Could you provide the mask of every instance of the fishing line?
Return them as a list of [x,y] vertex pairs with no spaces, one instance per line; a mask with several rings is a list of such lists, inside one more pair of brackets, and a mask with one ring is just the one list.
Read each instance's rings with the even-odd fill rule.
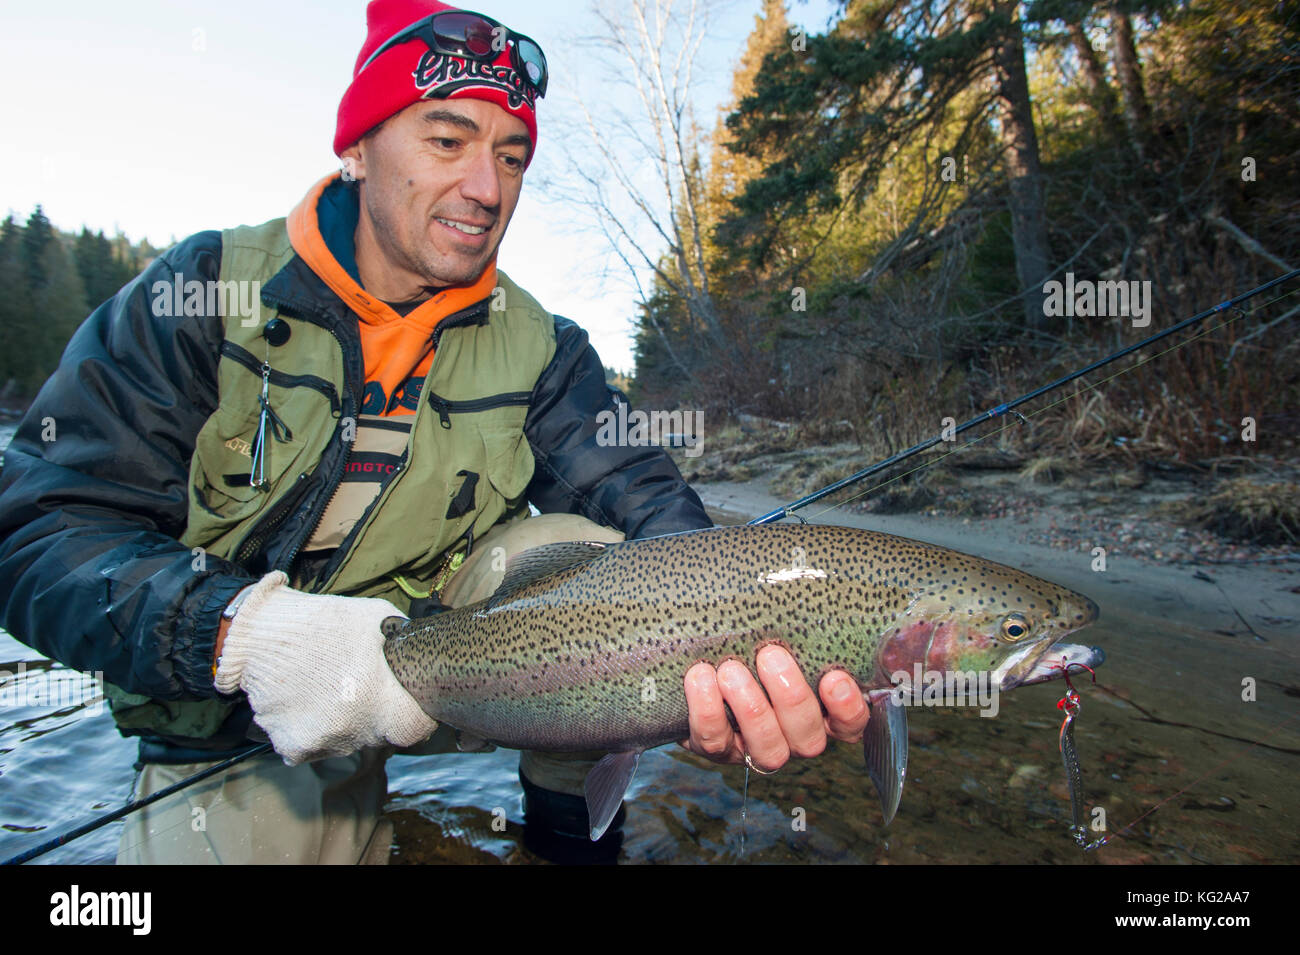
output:
[[742,826],[740,845],[740,856],[743,858],[745,854],[747,822],[747,798],[750,775],[750,767],[746,763],[742,802],[741,818]]
[[1096,848],[1109,844],[1110,840],[1119,838],[1144,818],[1185,793],[1226,766],[1244,757],[1257,747],[1264,744],[1286,726],[1300,717],[1300,713],[1283,721],[1261,740],[1254,741],[1246,750],[1223,761],[1203,775],[1186,786],[1149,808],[1126,826],[1112,834],[1106,835],[1088,848]]
[[[1089,391],[1095,391],[1101,386],[1141,367],[1145,364],[1203,338],[1290,296],[1300,294],[1300,288],[1285,293],[1253,309],[1248,313],[1240,312],[1222,323],[1198,332],[1180,343],[1143,358],[1129,366],[1092,384],[1085,383],[1077,390],[1025,415],[1012,411],[1021,421],[1012,421],[934,457],[910,469],[901,472],[813,515],[814,520],[834,510],[904,478],[939,463],[949,456],[963,452],[988,438],[995,436],[1044,413]],[[799,517],[791,512],[790,516]]]
[[1240,612],[1217,579],[1212,577],[1199,570],[1191,576],[1198,581],[1213,583],[1235,616],[1253,637],[1262,642],[1269,642],[1266,638],[1259,634]]
[[[1179,322],[1164,330],[1123,348],[1004,404],[999,405],[956,426],[951,432],[954,437],[988,420],[1008,414],[1015,414],[1021,421],[1025,420],[1016,408],[1117,360],[1198,323],[1211,316],[1235,307],[1242,314],[1240,303],[1300,275],[1300,269],[1295,269]],[[752,526],[767,524],[791,516],[798,510],[944,442],[942,433],[803,497],[783,507],[747,522]],[[1187,342],[1202,337],[1209,332],[1200,332]],[[1101,383],[1116,377],[1112,375]],[[1234,318],[1223,324],[1231,324]],[[1144,361],[1131,367],[1139,367]]]
[[[1247,311],[1240,304],[1264,291],[1300,275],[1300,269],[1293,270],[1129,346],[961,424],[952,431],[952,437],[986,420],[1012,413],[1018,418],[863,490],[816,513],[814,519],[861,498],[997,435],[1089,392],[1101,394],[1098,388],[1160,357],[1206,337],[1299,292],[1300,288],[1284,293]],[[1071,836],[1085,852],[1107,845],[1112,837],[1107,835],[1089,843],[1083,820],[1082,782],[1073,734],[1073,722],[1079,708],[1079,696],[1070,683],[1067,671],[1066,682],[1069,691],[1059,705],[1066,713],[1060,734],[1060,745],[1069,787],[1072,817]],[[1202,330],[1176,344],[1142,358],[1094,383],[1083,382],[1074,392],[1053,401],[1025,416],[1016,409],[1021,405],[1153,343],[1230,308],[1235,313],[1224,322]],[[942,433],[869,467],[833,483],[782,508],[748,522],[758,526],[785,517],[803,518],[795,511],[933,447],[945,440]],[[1297,717],[1292,717],[1245,751],[1223,762],[1201,777],[1155,805],[1113,835],[1117,839],[1151,813],[1260,745]],[[1222,363],[1226,369],[1232,354]]]

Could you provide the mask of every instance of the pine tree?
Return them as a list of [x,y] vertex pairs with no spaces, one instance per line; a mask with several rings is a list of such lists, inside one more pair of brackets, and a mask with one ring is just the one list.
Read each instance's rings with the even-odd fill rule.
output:
[[56,368],[68,342],[87,314],[85,288],[71,256],[57,236],[45,246],[41,266],[47,282],[33,291],[31,319],[35,327],[39,361],[29,372],[27,378],[28,391],[33,394]]
[[43,287],[50,278],[45,270],[45,251],[55,239],[53,227],[44,214],[42,207],[38,204],[28,219],[22,233],[22,258],[30,286],[33,290]]
[[31,356],[26,350],[22,322],[27,304],[30,300],[26,269],[23,264],[23,231],[10,214],[0,225],[0,288],[4,288],[4,294],[0,296],[0,401],[6,400],[21,390],[20,378],[30,364]]
[[75,263],[87,295],[87,310],[92,309],[108,295],[100,294],[112,264],[112,253],[101,231],[98,238],[84,226],[73,245]]
[[764,0],[762,13],[755,17],[755,25],[748,37],[733,77],[730,101],[724,106],[714,131],[709,173],[709,199],[717,205],[742,193],[746,183],[762,174],[767,158],[764,154],[751,155],[735,150],[736,136],[726,125],[725,117],[736,110],[742,101],[754,94],[756,81],[767,56],[784,50],[790,42],[791,35],[784,0]]
[[0,304],[0,327],[3,331],[3,348],[0,352],[0,387],[24,396],[33,396],[56,367],[68,340],[87,314],[85,286],[70,251],[38,205],[21,230],[9,218],[0,229],[0,276],[6,292]]

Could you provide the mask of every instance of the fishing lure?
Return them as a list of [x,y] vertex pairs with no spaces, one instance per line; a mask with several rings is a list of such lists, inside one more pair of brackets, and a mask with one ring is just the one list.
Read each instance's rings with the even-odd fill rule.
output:
[[1069,667],[1080,666],[1089,671],[1095,683],[1095,673],[1092,668],[1080,663],[1072,663],[1063,667],[1063,677],[1067,688],[1064,696],[1057,704],[1057,708],[1065,714],[1059,736],[1059,744],[1063,759],[1070,795],[1072,822],[1070,833],[1077,845],[1086,852],[1107,844],[1108,835],[1091,842],[1088,841],[1088,827],[1084,824],[1083,790],[1078,757],[1073,734],[1074,722],[1081,708],[1081,697],[1069,679]]
[[262,490],[267,490],[270,484],[265,475],[266,455],[266,439],[267,425],[269,421],[275,440],[282,442],[292,440],[292,432],[271,407],[269,400],[270,375],[272,370],[269,362],[264,362],[261,367],[262,381],[262,390],[259,396],[260,414],[257,434],[250,469],[250,486]]

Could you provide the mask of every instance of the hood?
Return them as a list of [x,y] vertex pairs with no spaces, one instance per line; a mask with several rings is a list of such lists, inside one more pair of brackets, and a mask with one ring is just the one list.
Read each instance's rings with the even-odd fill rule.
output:
[[340,173],[334,173],[317,182],[289,215],[287,225],[290,241],[294,250],[320,279],[367,325],[378,326],[400,321],[421,326],[430,334],[443,319],[488,298],[497,284],[496,259],[490,261],[479,278],[471,284],[446,287],[406,315],[400,315],[388,305],[362,288],[356,262],[355,233],[359,217],[359,193],[342,180]]

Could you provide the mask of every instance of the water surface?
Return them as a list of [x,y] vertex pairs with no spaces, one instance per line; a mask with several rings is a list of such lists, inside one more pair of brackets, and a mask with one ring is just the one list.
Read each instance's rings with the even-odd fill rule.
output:
[[[1035,567],[1051,556],[1028,554],[1007,559],[1082,590],[1103,605],[1102,618],[1085,636],[1108,651],[1099,689],[1083,686],[1084,704],[1076,728],[1088,808],[1104,808],[1109,833],[1141,820],[1112,844],[1085,855],[1068,838],[1069,798],[1057,745],[1059,685],[1028,687],[1003,696],[996,719],[981,718],[975,709],[946,708],[913,712],[908,780],[899,814],[887,829],[863,768],[860,747],[834,743],[824,756],[750,781],[746,817],[742,824],[743,768],[716,766],[672,746],[647,753],[632,787],[622,861],[638,863],[762,862],[853,863],[1045,862],[1054,864],[1295,862],[1300,859],[1300,839],[1294,827],[1300,744],[1300,672],[1294,625],[1296,574],[1285,566],[1248,571],[1263,588],[1272,623],[1254,621],[1264,640],[1230,629],[1228,617],[1176,612],[1186,601],[1135,575],[1076,580]],[[39,699],[65,671],[0,631],[0,670],[29,669],[9,685],[32,703],[0,707],[0,859],[8,857],[128,800],[136,748],[93,703],[50,707]],[[397,863],[436,862],[533,863],[540,860],[523,845],[516,753],[500,752],[392,759],[388,766]],[[121,828],[120,821],[42,857],[49,863],[112,862]],[[1242,700],[1242,680],[1256,681],[1257,699]],[[991,539],[963,549],[985,553],[996,547]],[[0,426],[0,448],[13,430]]]

